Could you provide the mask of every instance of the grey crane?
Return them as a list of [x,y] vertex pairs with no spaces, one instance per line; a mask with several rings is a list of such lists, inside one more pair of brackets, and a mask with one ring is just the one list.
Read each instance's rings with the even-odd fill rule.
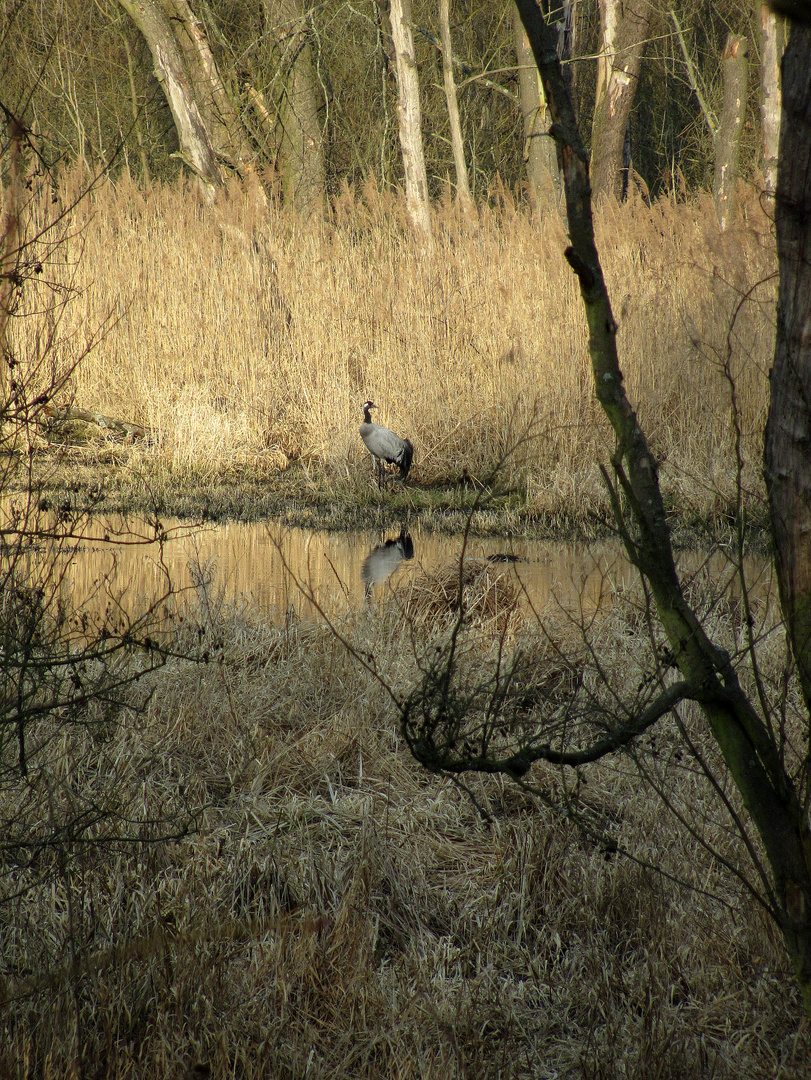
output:
[[367,400],[363,405],[364,422],[360,426],[359,433],[377,468],[378,485],[382,486],[383,482],[385,463],[398,465],[401,480],[407,479],[413,457],[413,447],[410,440],[402,438],[389,429],[371,421],[370,410],[377,407],[373,401]]

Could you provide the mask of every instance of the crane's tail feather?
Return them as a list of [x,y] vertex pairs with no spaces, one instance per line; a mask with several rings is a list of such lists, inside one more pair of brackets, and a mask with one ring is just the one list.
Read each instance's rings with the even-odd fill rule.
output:
[[401,479],[405,480],[407,478],[411,465],[413,457],[413,446],[410,440],[405,439],[402,454],[398,463],[399,465]]

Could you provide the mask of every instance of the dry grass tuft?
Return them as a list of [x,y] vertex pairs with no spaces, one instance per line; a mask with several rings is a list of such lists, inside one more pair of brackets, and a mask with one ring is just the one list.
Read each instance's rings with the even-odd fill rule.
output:
[[396,593],[399,607],[404,617],[413,625],[423,631],[447,627],[457,619],[461,605],[465,618],[472,627],[501,635],[509,628],[514,631],[520,626],[520,589],[510,575],[496,564],[488,560],[467,558],[461,564],[457,561],[446,565],[433,572],[424,572],[398,587]]

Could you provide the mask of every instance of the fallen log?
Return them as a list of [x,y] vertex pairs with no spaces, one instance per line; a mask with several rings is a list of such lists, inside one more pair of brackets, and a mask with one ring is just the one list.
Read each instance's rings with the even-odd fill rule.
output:
[[94,424],[100,428],[112,431],[119,435],[123,435],[131,440],[148,437],[152,434],[149,429],[141,425],[111,417],[96,411],[87,410],[75,407],[58,408],[47,404],[42,410],[44,415],[59,422],[79,421]]

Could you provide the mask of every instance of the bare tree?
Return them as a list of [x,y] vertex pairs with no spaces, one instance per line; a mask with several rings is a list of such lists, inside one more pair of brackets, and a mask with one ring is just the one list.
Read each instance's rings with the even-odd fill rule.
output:
[[635,0],[634,4],[619,0],[599,0],[601,31],[601,47],[598,62],[597,83],[591,140],[591,183],[594,197],[611,194],[619,198],[622,192],[623,147],[650,26],[652,7],[650,0]]
[[403,159],[407,203],[412,224],[425,238],[430,239],[431,231],[427,177],[422,142],[420,93],[413,38],[411,7],[410,0],[392,0],[390,14],[393,41],[395,52],[399,103],[398,107],[399,133]]
[[[30,131],[11,115],[0,149],[0,166],[29,181],[9,185],[0,235],[0,340],[10,375],[0,402],[0,501],[0,785],[4,798],[0,821],[0,907],[5,922],[24,934],[18,903],[59,890],[66,902],[65,921],[42,953],[44,966],[28,971],[32,984],[48,985],[56,966],[63,964],[73,1006],[72,1071],[77,1077],[89,1074],[93,1039],[87,1037],[82,981],[100,949],[82,934],[80,911],[88,906],[87,871],[120,857],[121,847],[176,840],[197,825],[190,806],[168,809],[157,799],[133,800],[122,794],[122,761],[109,753],[109,735],[122,715],[139,711],[150,698],[142,681],[163,666],[170,651],[166,616],[173,590],[167,575],[161,597],[135,611],[112,586],[112,573],[98,575],[86,597],[76,596],[71,581],[72,554],[92,536],[91,515],[101,510],[100,496],[54,495],[47,490],[47,463],[59,464],[58,440],[49,420],[53,405],[69,401],[76,368],[110,326],[111,318],[94,328],[85,325],[80,345],[61,329],[64,314],[80,295],[63,273],[66,245],[75,234],[71,214],[88,187],[68,207],[54,204],[47,169],[31,167],[43,157]],[[133,532],[108,521],[97,523],[95,543],[162,543],[167,534],[157,514]],[[56,444],[43,454],[49,435]]]
[[542,86],[527,37],[517,9],[513,3],[512,8],[513,33],[518,71],[519,97],[524,136],[523,157],[526,169],[528,193],[531,206],[547,205],[552,206],[556,205],[555,189],[560,180],[555,143],[549,136],[550,121]]
[[7,155],[8,171],[3,200],[2,245],[0,252],[0,404],[5,412],[11,399],[12,375],[15,361],[9,340],[9,327],[19,297],[21,252],[19,210],[21,200],[22,168],[22,148],[25,131],[19,120],[11,115],[7,124]]
[[780,63],[786,42],[786,22],[765,3],[760,4],[761,29],[761,82],[762,86],[761,117],[763,156],[762,166],[766,193],[773,196],[777,185],[777,169],[781,107]]
[[453,57],[450,27],[449,0],[440,0],[439,13],[443,66],[443,78],[449,118],[457,184],[458,197],[463,210],[468,214],[473,208],[464,149],[456,88],[453,72]]
[[811,31],[806,27],[793,27],[783,60],[783,99],[775,215],[780,273],[780,301],[778,307],[775,357],[771,373],[771,400],[765,440],[764,462],[782,608],[806,703],[811,714],[811,449],[811,335],[808,330],[811,307],[811,265],[808,258],[809,223],[811,211]]
[[318,88],[313,60],[313,48],[307,16],[302,0],[263,0],[266,30],[280,54],[275,78],[278,122],[281,130],[280,151],[283,191],[286,199],[302,211],[311,208],[323,197],[325,186],[324,138],[319,116]]
[[714,161],[713,195],[717,216],[721,230],[725,230],[735,213],[740,142],[745,116],[746,102],[748,41],[740,35],[729,34],[721,58],[724,90],[721,114],[717,115],[713,109],[694,63],[679,20],[672,9],[670,13],[684,58],[689,82],[698,100],[702,114],[712,137]]
[[226,91],[202,24],[195,16],[187,0],[119,0],[148,43],[153,58],[156,76],[163,89],[171,109],[177,132],[182,160],[199,178],[206,195],[210,200],[223,181],[225,165],[240,171],[251,167],[255,159],[246,131]]
[[730,33],[722,55],[724,95],[720,120],[714,138],[714,168],[713,195],[719,224],[722,230],[728,227],[735,211],[741,134],[743,129],[746,105],[748,43],[745,38]]

